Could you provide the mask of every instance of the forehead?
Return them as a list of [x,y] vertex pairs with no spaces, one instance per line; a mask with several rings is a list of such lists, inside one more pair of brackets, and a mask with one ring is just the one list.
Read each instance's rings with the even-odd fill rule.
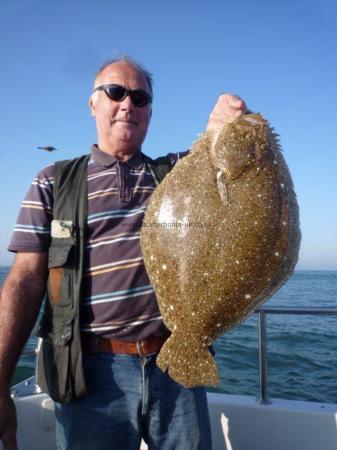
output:
[[135,89],[140,88],[145,90],[149,92],[149,87],[146,79],[142,72],[141,72],[134,67],[124,62],[116,62],[106,67],[98,76],[95,81],[95,86],[103,85],[108,84],[119,84],[127,88],[131,89]]

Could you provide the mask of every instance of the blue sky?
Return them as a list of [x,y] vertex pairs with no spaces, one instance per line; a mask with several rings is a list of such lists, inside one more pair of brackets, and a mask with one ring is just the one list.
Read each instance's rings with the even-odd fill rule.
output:
[[[220,92],[233,92],[245,99],[250,109],[263,113],[280,135],[284,153],[293,177],[300,207],[303,239],[298,269],[337,269],[337,182],[336,121],[337,89],[337,7],[335,1],[226,1],[158,0],[154,1],[22,0],[1,0],[1,14],[0,187],[0,265],[8,265],[13,258],[6,250],[21,201],[32,179],[41,168],[57,159],[67,159],[87,152],[91,144],[96,142],[95,127],[87,106],[94,74],[103,61],[118,51],[128,53],[144,64],[154,75],[154,100],[152,124],[142,150],[151,156],[186,149],[205,128],[208,115]],[[50,154],[35,149],[39,145],[53,145],[61,150]]]

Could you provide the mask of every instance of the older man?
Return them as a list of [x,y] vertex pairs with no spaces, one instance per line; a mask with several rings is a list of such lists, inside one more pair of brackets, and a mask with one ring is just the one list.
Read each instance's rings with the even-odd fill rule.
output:
[[[22,206],[9,249],[17,253],[15,262],[2,290],[0,324],[0,434],[6,450],[16,450],[16,423],[15,408],[9,394],[9,384],[19,355],[32,329],[46,289],[49,269],[48,296],[39,333],[43,338],[40,360],[39,382],[56,402],[57,433],[58,449],[137,450],[143,437],[150,449],[166,450],[211,449],[211,437],[205,389],[201,387],[190,389],[182,387],[155,366],[155,358],[168,333],[161,320],[153,289],[146,275],[139,244],[140,227],[148,199],[156,185],[178,158],[175,154],[153,161],[141,153],[141,145],[145,138],[152,113],[152,78],[146,70],[130,59],[126,58],[106,63],[97,74],[89,105],[96,122],[98,143],[92,147],[90,157],[50,166],[40,172],[34,180]],[[236,96],[223,94],[210,115],[207,128],[216,131],[226,122],[246,112],[246,104]]]

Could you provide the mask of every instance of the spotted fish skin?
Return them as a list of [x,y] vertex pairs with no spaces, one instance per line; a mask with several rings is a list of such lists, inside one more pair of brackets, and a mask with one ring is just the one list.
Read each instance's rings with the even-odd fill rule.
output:
[[194,144],[188,156],[178,162],[152,195],[145,216],[141,233],[141,244],[146,268],[155,291],[164,323],[172,333],[157,358],[157,365],[183,386],[216,385],[219,381],[216,365],[207,348],[218,337],[248,317],[256,307],[266,301],[291,275],[297,262],[300,242],[299,213],[291,176],[280,149],[277,137],[261,114],[249,114],[238,118],[233,122],[225,125],[217,135],[206,133]]

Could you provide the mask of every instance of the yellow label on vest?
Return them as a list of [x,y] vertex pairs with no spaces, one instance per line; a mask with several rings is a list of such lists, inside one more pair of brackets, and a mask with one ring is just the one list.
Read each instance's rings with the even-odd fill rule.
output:
[[73,222],[71,221],[57,220],[53,220],[51,223],[51,237],[64,239],[65,238],[69,238],[72,236],[73,226]]

